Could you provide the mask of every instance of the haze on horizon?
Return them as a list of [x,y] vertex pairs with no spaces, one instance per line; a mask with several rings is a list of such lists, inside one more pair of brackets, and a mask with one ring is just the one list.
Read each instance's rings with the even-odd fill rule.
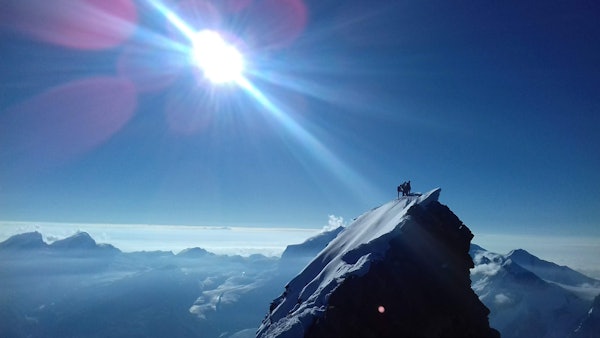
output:
[[[35,231],[40,232],[47,243],[66,238],[80,231],[87,232],[99,243],[111,244],[123,252],[150,251],[170,251],[176,254],[186,249],[198,247],[217,254],[248,256],[254,254],[260,254],[270,257],[280,256],[288,245],[298,244],[325,231],[351,224],[340,217],[329,215],[327,224],[320,228],[279,228],[250,226],[246,227],[216,226],[149,225],[131,224],[84,224],[33,222],[0,222],[0,243],[13,235]],[[522,235],[481,234],[476,234],[472,242],[492,252],[507,254],[514,249],[524,249],[543,259],[561,265],[565,265],[593,278],[600,279],[600,268],[597,257],[600,253],[600,240],[594,237],[580,236],[559,236],[540,234],[526,236]]]

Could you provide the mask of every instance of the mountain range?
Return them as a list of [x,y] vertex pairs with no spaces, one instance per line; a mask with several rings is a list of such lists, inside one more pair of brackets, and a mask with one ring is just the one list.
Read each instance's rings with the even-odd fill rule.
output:
[[[217,255],[200,248],[191,248],[176,254],[167,251],[123,252],[109,244],[99,244],[85,232],[48,244],[40,233],[35,232],[16,235],[0,243],[0,337],[251,337],[268,331],[269,323],[303,312],[313,319],[326,313],[335,318],[356,299],[359,304],[370,305],[368,294],[372,295],[375,311],[364,322],[379,320],[382,314],[392,316],[395,304],[375,300],[391,289],[379,281],[391,280],[395,283],[405,283],[395,296],[416,297],[419,286],[433,291],[437,286],[422,278],[414,279],[418,286],[406,280],[405,276],[438,271],[450,271],[463,285],[470,278],[470,288],[489,313],[474,311],[489,317],[489,326],[498,330],[502,337],[600,337],[600,282],[566,267],[542,260],[520,248],[504,255],[491,252],[470,242],[469,230],[449,211],[437,205],[439,192],[433,191],[423,196],[391,201],[360,216],[350,225],[322,233],[302,243],[288,246],[280,258],[254,255],[248,257]],[[443,240],[419,242],[417,253],[405,249],[417,245],[414,232],[424,226],[434,227],[449,224],[454,231],[444,232]],[[436,217],[414,206],[432,204],[440,208]],[[444,298],[443,293],[430,293],[429,304]],[[337,306],[340,311],[322,311],[325,304]],[[444,257],[457,251],[459,258],[448,260]],[[342,321],[347,328],[360,319]],[[363,279],[372,270],[379,277]],[[338,297],[326,290],[342,290]],[[430,315],[441,309],[430,309]],[[463,295],[469,293],[461,287]]]

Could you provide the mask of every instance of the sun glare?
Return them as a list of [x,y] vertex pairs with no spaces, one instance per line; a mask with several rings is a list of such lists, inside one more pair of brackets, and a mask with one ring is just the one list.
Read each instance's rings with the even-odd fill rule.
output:
[[214,83],[221,84],[235,81],[241,78],[244,68],[244,63],[243,56],[236,47],[226,42],[220,34],[215,31],[209,30],[202,30],[195,35],[192,42],[192,60],[196,66],[200,68],[207,79]]

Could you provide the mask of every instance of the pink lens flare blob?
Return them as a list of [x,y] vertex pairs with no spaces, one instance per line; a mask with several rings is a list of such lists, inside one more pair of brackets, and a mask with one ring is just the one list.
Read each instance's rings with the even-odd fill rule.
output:
[[265,1],[255,2],[247,7],[248,23],[246,30],[246,34],[248,39],[248,43],[253,45],[253,48],[273,49],[277,49],[285,47],[291,44],[302,32],[307,24],[308,16],[308,12],[306,6],[302,0],[263,0]]
[[154,92],[165,88],[173,83],[181,70],[184,68],[186,60],[177,54],[167,52],[155,46],[146,45],[146,46],[129,44],[124,47],[117,61],[117,71],[119,75],[128,79],[135,84],[138,92]]
[[137,94],[134,85],[128,80],[115,77],[96,77],[72,82],[49,90],[7,109],[0,119],[0,132],[3,144],[7,144],[12,149],[16,149],[15,160],[36,165],[54,165],[67,161],[104,143],[122,128],[132,117],[137,106]]
[[237,13],[247,8],[254,1],[252,0],[224,0],[223,2],[225,6],[225,7],[228,11],[233,13]]
[[379,308],[377,309],[380,314],[383,314],[385,311],[385,307],[381,305],[377,307]]
[[137,25],[137,10],[133,0],[55,0],[49,1],[27,0],[5,0],[0,13],[0,26],[5,26],[41,41],[74,49],[89,50],[100,50],[115,47],[121,44],[133,34]]

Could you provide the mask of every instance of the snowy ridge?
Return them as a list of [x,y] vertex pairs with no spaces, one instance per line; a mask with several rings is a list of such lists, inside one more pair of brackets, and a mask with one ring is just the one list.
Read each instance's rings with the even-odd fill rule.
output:
[[287,246],[281,256],[281,260],[284,262],[291,260],[306,260],[306,264],[311,260],[346,228],[342,226],[337,227],[337,228],[319,233],[319,234],[308,239],[304,242],[299,244],[292,244]]
[[390,240],[402,232],[402,228],[408,224],[417,222],[408,215],[408,210],[417,203],[424,207],[431,202],[438,200],[441,189],[437,188],[421,196],[409,196],[396,200],[391,201],[360,216],[342,232],[296,277],[287,285],[284,294],[272,303],[270,313],[259,329],[258,336],[276,336],[283,337],[304,335],[305,330],[316,318],[321,317],[327,308],[329,296],[342,281],[351,276],[361,276],[367,272],[373,262],[380,260],[388,249]]

